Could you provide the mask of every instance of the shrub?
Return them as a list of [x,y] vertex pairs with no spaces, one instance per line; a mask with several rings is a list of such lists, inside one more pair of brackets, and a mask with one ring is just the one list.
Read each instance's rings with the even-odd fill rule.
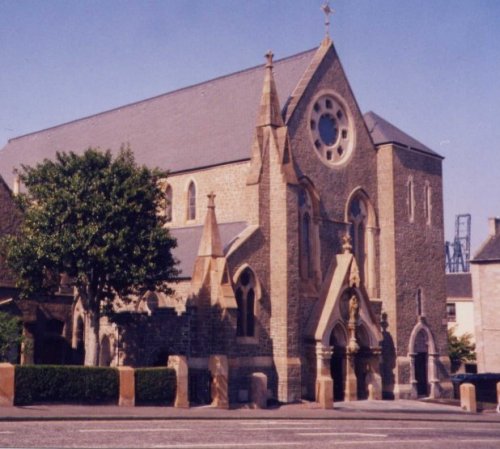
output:
[[176,375],[175,370],[163,367],[157,368],[137,368],[135,371],[135,401],[137,405],[163,405],[174,403],[176,392]]
[[15,356],[17,355],[19,347],[23,340],[21,333],[21,323],[20,319],[5,312],[0,312],[0,361],[5,361],[15,363]]
[[15,405],[24,405],[47,402],[58,403],[98,404],[107,403],[117,403],[119,391],[119,380],[117,368],[66,366],[34,365],[36,366],[16,366],[15,373]]

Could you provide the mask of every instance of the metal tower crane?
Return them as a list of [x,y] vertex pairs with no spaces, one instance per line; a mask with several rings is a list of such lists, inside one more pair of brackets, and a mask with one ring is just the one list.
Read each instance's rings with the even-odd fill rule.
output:
[[455,225],[455,236],[453,242],[446,241],[445,246],[446,272],[450,273],[465,272],[469,272],[470,266],[470,248],[471,226],[471,214],[460,214],[456,216]]

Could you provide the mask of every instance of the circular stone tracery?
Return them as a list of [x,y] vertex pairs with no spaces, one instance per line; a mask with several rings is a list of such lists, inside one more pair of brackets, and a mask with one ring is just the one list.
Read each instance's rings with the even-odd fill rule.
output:
[[353,133],[348,116],[344,108],[336,98],[332,95],[327,94],[318,98],[313,105],[310,116],[310,129],[315,149],[323,161],[332,165],[343,162],[351,152],[353,144]]

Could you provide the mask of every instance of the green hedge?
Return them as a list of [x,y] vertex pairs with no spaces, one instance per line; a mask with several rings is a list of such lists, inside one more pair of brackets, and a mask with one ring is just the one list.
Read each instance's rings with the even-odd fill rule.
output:
[[119,382],[118,369],[112,368],[69,366],[33,365],[35,366],[15,366],[15,405],[24,405],[47,402],[56,403],[100,404],[105,403],[117,403],[119,392]]
[[137,405],[160,405],[171,404],[174,402],[176,393],[176,377],[175,370],[162,367],[157,368],[136,368],[135,373],[135,401]]

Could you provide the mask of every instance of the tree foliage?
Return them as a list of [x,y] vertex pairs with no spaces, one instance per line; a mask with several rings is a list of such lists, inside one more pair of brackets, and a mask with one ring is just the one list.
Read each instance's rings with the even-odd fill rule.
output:
[[5,312],[0,312],[0,362],[11,361],[16,361],[14,360],[10,360],[13,354],[17,354],[19,345],[22,343],[23,339],[21,332],[21,326],[20,319]]
[[171,251],[176,244],[164,226],[164,219],[157,209],[167,200],[158,183],[159,177],[166,174],[136,165],[131,150],[123,149],[114,160],[109,151],[103,152],[89,148],[82,156],[72,153],[57,153],[55,161],[45,160],[34,167],[22,166],[21,179],[28,191],[19,198],[24,217],[20,235],[7,237],[5,249],[6,261],[17,276],[17,284],[24,296],[56,289],[63,274],[72,280],[88,312],[93,313],[93,322],[98,328],[98,318],[102,308],[108,306],[117,295],[124,298],[151,290],[171,292],[167,282],[172,280],[177,273]]
[[450,329],[448,329],[448,353],[451,361],[456,363],[460,362],[462,363],[474,361],[476,360],[475,345],[472,341],[472,334],[466,333],[460,336],[456,336],[453,328]]

